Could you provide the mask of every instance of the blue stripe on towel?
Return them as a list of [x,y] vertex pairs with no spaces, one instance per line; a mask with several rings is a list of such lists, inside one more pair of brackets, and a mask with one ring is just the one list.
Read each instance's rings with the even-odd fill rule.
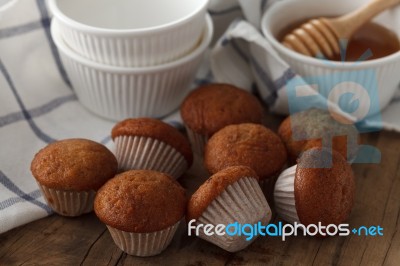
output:
[[288,68],[283,74],[282,76],[274,81],[274,85],[277,90],[279,90],[283,88],[288,82],[289,81],[295,77],[296,75],[292,70],[291,68]]
[[[25,193],[14,184],[1,170],[0,172],[0,183],[9,190],[14,193],[18,196],[27,201],[41,208],[47,212],[48,214],[52,213],[51,209],[45,204],[37,200],[33,197],[30,195]],[[1,207],[0,205],[0,211],[1,209],[2,205]]]
[[8,38],[16,36],[30,32],[36,30],[43,28],[43,27],[48,28],[50,24],[50,19],[48,18],[44,18],[40,21],[32,22],[13,27],[5,28],[0,30],[0,39]]
[[45,0],[36,0],[37,5],[42,18],[42,23],[49,45],[58,69],[62,78],[67,85],[71,88],[71,84],[63,65],[61,61],[59,53],[52,39],[50,29],[49,27],[46,27],[46,25],[43,21],[43,19],[48,18],[49,16],[48,12],[46,7]]
[[230,41],[232,47],[239,56],[247,63],[251,62],[250,61],[246,53],[243,51],[242,50],[235,40],[232,39],[231,42]]
[[[25,199],[19,196],[15,196],[7,199],[1,202],[0,203],[0,211],[5,209],[9,207],[14,205],[14,204],[26,201]],[[30,197],[31,197],[36,200],[38,198],[42,195],[39,189],[38,189],[26,194]]]
[[43,132],[36,124],[32,119],[32,118],[30,114],[27,110],[18,93],[10,76],[1,59],[0,60],[0,71],[4,76],[20,108],[25,119],[28,123],[32,130],[38,138],[42,140],[47,143],[49,143],[55,141],[55,139],[54,139]]
[[[65,103],[77,100],[77,98],[75,94],[71,94],[73,95],[64,96],[54,99],[47,103],[41,106],[26,111],[30,114],[30,118],[39,117],[50,112]],[[5,126],[25,119],[24,115],[22,111],[18,112],[16,112],[0,117],[0,128]]]

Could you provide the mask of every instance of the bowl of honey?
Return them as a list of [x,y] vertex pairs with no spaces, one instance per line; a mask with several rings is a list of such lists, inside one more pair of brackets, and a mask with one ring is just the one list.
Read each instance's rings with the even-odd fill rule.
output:
[[[373,115],[386,107],[399,87],[400,83],[400,6],[383,13],[372,21],[364,25],[348,40],[341,40],[341,53],[329,60],[319,57],[306,56],[289,49],[282,44],[283,37],[288,33],[310,19],[322,17],[336,17],[351,12],[370,0],[360,0],[350,1],[346,0],[328,1],[321,4],[314,0],[289,0],[276,3],[263,15],[261,25],[262,31],[267,40],[280,56],[292,69],[296,73],[303,77],[324,77],[319,80],[325,80],[332,86],[332,79],[342,82],[342,88],[328,98],[334,102],[340,100],[340,96],[347,92],[359,91],[360,85],[371,85],[369,90],[376,90],[374,94],[367,90],[366,93],[359,93],[359,102],[358,111],[350,114],[360,120],[369,115]],[[376,101],[379,105],[373,113],[369,112],[371,101]]]

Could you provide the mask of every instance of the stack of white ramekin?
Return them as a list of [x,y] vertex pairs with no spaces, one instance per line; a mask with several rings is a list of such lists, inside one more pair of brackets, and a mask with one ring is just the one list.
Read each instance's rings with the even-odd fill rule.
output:
[[54,16],[51,27],[52,37],[60,53],[61,59],[80,102],[93,113],[112,120],[121,120],[128,117],[161,117],[175,110],[185,96],[202,60],[204,53],[210,43],[213,31],[212,21],[206,12],[208,0],[187,1],[183,0],[113,0],[49,0],[49,6]]

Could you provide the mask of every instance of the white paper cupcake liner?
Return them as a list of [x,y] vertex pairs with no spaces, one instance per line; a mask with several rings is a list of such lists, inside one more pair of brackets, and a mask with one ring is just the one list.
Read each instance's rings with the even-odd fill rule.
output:
[[154,170],[166,173],[177,179],[188,169],[188,164],[184,156],[173,147],[159,140],[147,137],[137,136],[120,136],[115,138],[116,152],[116,156],[120,169],[124,170],[139,169],[147,169]]
[[278,215],[286,221],[292,223],[300,221],[298,217],[295,203],[294,186],[295,176],[297,165],[295,165],[282,172],[277,181],[275,185],[274,192],[274,197],[275,209]]
[[91,212],[93,209],[93,204],[96,193],[97,192],[93,190],[87,191],[72,191],[53,189],[47,187],[38,183],[42,193],[48,205],[57,213],[64,216],[78,216],[82,214]]
[[130,255],[145,257],[146,256],[151,256],[159,254],[166,249],[171,242],[176,231],[179,225],[180,221],[174,225],[164,230],[154,232],[150,233],[135,233],[122,231],[107,225],[107,227],[115,243],[119,248],[125,252]]
[[188,137],[189,140],[191,144],[193,152],[203,157],[205,146],[208,140],[208,137],[204,135],[199,134],[193,131],[188,127],[186,125],[186,130]]
[[[256,224],[260,222],[264,225],[268,224],[271,218],[271,210],[256,179],[251,177],[244,177],[228,187],[212,202],[198,219],[195,224],[212,224],[215,226],[218,224],[222,224],[226,225],[237,222],[240,224]],[[242,235],[230,236],[226,234],[222,236],[216,234],[209,236],[205,235],[203,231],[199,229],[199,237],[216,245],[230,252],[235,252],[244,249],[256,239],[256,236],[249,241],[246,240],[247,236]]]

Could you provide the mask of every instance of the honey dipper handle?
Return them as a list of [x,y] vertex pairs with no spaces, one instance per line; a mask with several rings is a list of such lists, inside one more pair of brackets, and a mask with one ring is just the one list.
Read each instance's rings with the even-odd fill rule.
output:
[[396,5],[400,4],[400,0],[372,0],[366,5],[350,13],[335,19],[331,19],[330,21],[335,29],[337,34],[339,38],[344,38],[349,39],[354,32],[363,25],[377,15],[383,11]]

